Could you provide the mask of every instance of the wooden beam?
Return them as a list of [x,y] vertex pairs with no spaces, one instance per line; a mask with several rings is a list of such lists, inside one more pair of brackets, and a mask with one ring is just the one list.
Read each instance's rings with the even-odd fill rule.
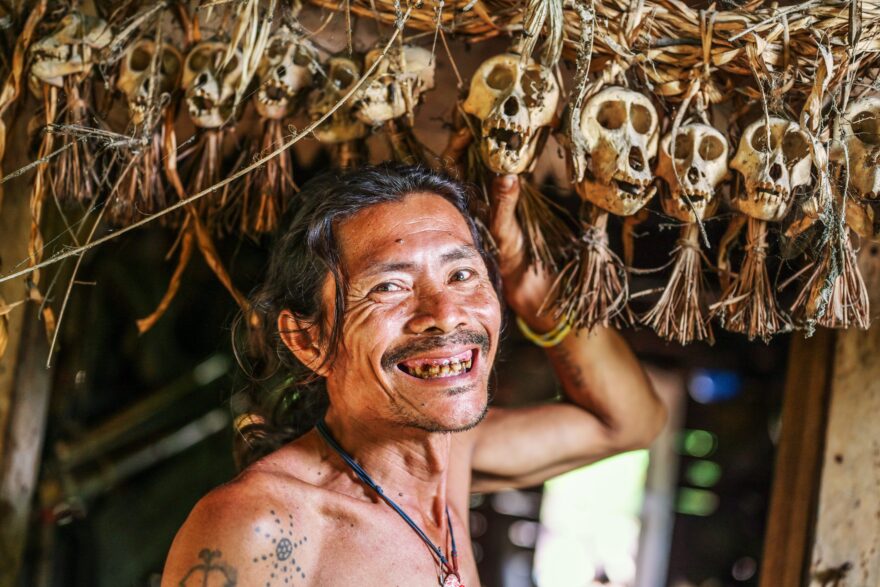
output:
[[818,329],[813,337],[806,339],[795,333],[791,344],[783,403],[781,430],[776,459],[761,574],[760,587],[802,587],[812,540],[826,424],[827,402],[835,333],[825,329]]
[[[863,587],[880,585],[880,359],[880,325],[875,324],[868,332],[854,329],[839,333],[834,356],[834,374],[831,393],[816,529],[808,584],[817,587]],[[880,307],[880,245],[873,243],[864,247],[860,256],[860,265],[870,296],[875,318]]]
[[31,505],[37,483],[50,391],[50,372],[45,365],[48,348],[44,329],[37,317],[36,308],[32,306],[25,315],[14,388],[6,433],[6,450],[0,463],[0,587],[15,585],[26,540]]

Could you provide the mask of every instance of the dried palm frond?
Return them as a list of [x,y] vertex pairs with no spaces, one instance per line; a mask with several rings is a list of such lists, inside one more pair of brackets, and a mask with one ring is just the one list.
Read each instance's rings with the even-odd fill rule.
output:
[[710,323],[708,317],[703,314],[702,300],[705,283],[703,272],[703,264],[708,262],[700,249],[700,230],[698,224],[687,224],[682,228],[681,235],[670,255],[675,258],[672,272],[660,298],[654,307],[642,317],[642,322],[652,328],[661,337],[684,345],[694,341],[708,340],[711,344],[714,340]]
[[767,236],[767,222],[749,217],[747,228],[747,240],[745,248],[745,257],[739,272],[733,279],[719,301],[712,305],[710,317],[718,316],[724,329],[737,333],[746,334],[750,340],[759,337],[766,342],[774,335],[791,327],[786,316],[779,310],[775,295],[775,290],[768,275],[766,260],[768,251]]
[[593,211],[591,220],[583,222],[583,232],[575,245],[569,248],[569,260],[560,271],[538,313],[551,312],[556,319],[565,317],[575,329],[591,329],[596,325],[628,326],[634,322],[634,317],[628,306],[629,296],[627,272],[622,260],[610,249],[606,230],[608,213],[603,211]]

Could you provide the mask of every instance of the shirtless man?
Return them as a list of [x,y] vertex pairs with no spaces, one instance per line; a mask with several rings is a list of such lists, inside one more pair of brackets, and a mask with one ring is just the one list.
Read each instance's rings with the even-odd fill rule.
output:
[[[176,536],[167,560],[161,586],[393,586],[480,585],[468,534],[469,493],[533,486],[551,477],[619,452],[648,446],[664,425],[665,411],[636,359],[620,336],[610,328],[568,335],[546,352],[568,401],[519,409],[487,409],[489,378],[501,334],[502,307],[493,278],[500,272],[506,302],[534,333],[548,333],[558,326],[552,318],[535,314],[550,286],[550,277],[527,269],[523,235],[514,215],[520,187],[516,176],[500,177],[494,181],[491,231],[499,247],[497,269],[485,253],[459,185],[425,170],[381,167],[356,171],[304,187],[300,212],[288,233],[304,241],[304,226],[327,227],[339,260],[320,248],[282,238],[272,255],[276,265],[299,253],[321,273],[312,308],[285,307],[277,312],[278,331],[290,353],[324,379],[330,403],[324,419],[326,437],[315,428],[248,467],[238,477],[200,500]],[[339,452],[346,452],[382,490],[386,500],[357,475]],[[337,283],[328,267],[339,269],[347,284],[337,299]],[[338,339],[333,336],[338,302],[344,302]],[[412,521],[412,526],[389,504],[390,500]],[[453,538],[458,548],[457,561],[452,558]]]

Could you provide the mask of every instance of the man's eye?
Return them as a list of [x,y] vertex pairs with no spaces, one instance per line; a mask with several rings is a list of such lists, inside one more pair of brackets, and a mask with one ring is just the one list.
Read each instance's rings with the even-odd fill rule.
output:
[[390,282],[386,282],[379,284],[372,289],[373,292],[378,292],[382,293],[387,292],[393,292],[402,291],[402,288],[397,284]]
[[461,282],[470,280],[475,274],[475,272],[469,269],[461,269],[454,272],[451,277],[451,281],[457,281]]

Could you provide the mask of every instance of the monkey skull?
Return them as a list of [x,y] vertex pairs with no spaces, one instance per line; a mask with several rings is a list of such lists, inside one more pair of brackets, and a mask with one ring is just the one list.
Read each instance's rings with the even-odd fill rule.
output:
[[50,35],[34,43],[29,49],[31,64],[29,74],[29,87],[36,96],[42,96],[41,84],[45,83],[61,88],[65,76],[88,72],[97,60],[97,52],[109,45],[113,38],[112,30],[104,20],[74,11],[64,16]]
[[270,38],[257,72],[260,82],[255,104],[258,112],[263,118],[280,119],[291,114],[297,94],[310,86],[317,67],[317,53],[308,41],[284,25]]
[[185,90],[185,98],[190,116],[196,126],[203,128],[219,128],[233,117],[235,105],[236,89],[242,75],[242,63],[240,51],[236,49],[230,60],[224,64],[224,59],[227,53],[228,45],[221,42],[207,41],[197,44],[187,55],[183,68],[182,83]]
[[[424,48],[406,45],[400,50],[389,53],[373,74],[371,79],[357,95],[356,115],[359,120],[371,126],[377,126],[407,114],[411,115],[423,92],[434,88],[435,65],[431,52]],[[381,54],[381,49],[374,49],[367,53],[365,60],[365,69],[369,69]]]
[[666,135],[660,141],[657,176],[665,181],[669,189],[661,195],[661,203],[666,214],[684,222],[690,223],[701,221],[706,217],[714,198],[715,190],[728,174],[728,144],[725,136],[713,127],[700,123],[684,124],[678,128],[673,142],[672,132]]
[[837,162],[847,164],[849,185],[855,193],[863,199],[875,201],[880,199],[880,97],[868,96],[850,103],[846,110],[841,123],[841,144],[834,147],[831,157]]
[[628,216],[637,212],[650,200],[655,190],[649,188],[653,178],[649,161],[657,155],[659,119],[655,108],[649,99],[642,94],[622,87],[612,86],[599,91],[586,102],[581,113],[580,122],[583,139],[582,151],[589,154],[589,166],[582,160],[580,166],[587,174],[576,186],[579,195],[604,210],[620,216]]
[[147,109],[152,101],[170,93],[175,89],[180,79],[183,60],[181,53],[171,45],[164,43],[159,46],[151,39],[144,38],[136,40],[128,49],[121,60],[116,86],[127,98],[130,116],[135,124],[142,124],[147,113]]
[[[326,74],[323,85],[310,95],[308,110],[311,120],[315,121],[330,112],[360,78],[361,70],[358,63],[346,57],[334,56],[326,62]],[[354,116],[353,100],[349,100],[334,111],[330,118],[317,127],[313,132],[319,141],[327,143],[340,143],[363,138],[367,133],[367,127]]]
[[551,125],[555,115],[560,95],[559,86],[550,69],[531,60],[524,62],[521,55],[506,53],[485,60],[472,77],[469,93],[462,106],[464,111],[480,120],[480,151],[484,162],[493,172],[501,174],[522,173],[529,170],[533,164],[542,129]]
[[810,183],[812,160],[809,135],[796,123],[779,117],[771,116],[767,121],[763,117],[746,127],[740,140],[737,153],[729,165],[743,175],[745,186],[745,193],[731,195],[731,206],[741,213],[753,218],[778,223],[789,213],[794,199],[794,190]]

